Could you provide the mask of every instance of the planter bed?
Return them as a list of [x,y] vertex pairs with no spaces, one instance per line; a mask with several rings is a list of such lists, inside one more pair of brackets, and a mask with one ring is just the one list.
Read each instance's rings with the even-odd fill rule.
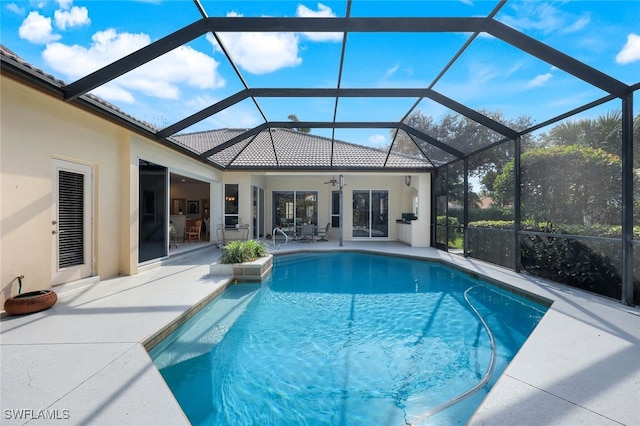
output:
[[230,275],[235,280],[245,282],[262,282],[268,275],[271,271],[273,264],[273,255],[269,254],[268,256],[259,258],[250,262],[231,264],[214,263],[210,264],[210,275]]

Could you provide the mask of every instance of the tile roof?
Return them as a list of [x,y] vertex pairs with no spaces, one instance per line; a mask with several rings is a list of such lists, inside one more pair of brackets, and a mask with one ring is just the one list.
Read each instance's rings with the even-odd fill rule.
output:
[[[289,129],[276,128],[266,130],[239,142],[210,156],[209,159],[224,168],[229,169],[272,168],[301,169],[346,168],[355,169],[389,169],[389,171],[401,169],[421,169],[427,171],[433,169],[433,165],[427,159],[394,152],[388,155],[388,151],[336,140],[333,144],[330,138],[307,134]],[[179,134],[172,137],[180,145],[197,153],[201,154],[226,142],[244,133],[247,129],[221,129],[187,134]]]
[[[8,63],[19,66],[25,74],[27,73],[40,79],[44,82],[61,90],[67,86],[65,82],[52,75],[45,72],[41,69],[35,67],[16,54],[5,46],[0,43],[0,54],[3,64]],[[149,123],[139,120],[132,116],[126,113],[116,106],[90,93],[86,93],[79,98],[98,106],[103,109],[108,113],[121,117],[142,128],[147,131],[156,133],[159,129]]]
[[[262,131],[208,157],[209,161],[222,169],[283,169],[316,170],[330,168],[390,170],[388,171],[409,170],[431,171],[434,164],[419,155],[407,155],[336,140],[335,142],[328,138],[299,132],[290,129],[274,128]],[[241,135],[249,129],[220,129],[187,134],[178,134],[166,139],[169,144],[173,144],[183,152],[190,153],[197,157],[205,152]],[[63,93],[66,84],[61,80],[33,66],[0,43],[0,57],[3,63],[18,67],[21,73],[30,75],[43,83],[49,88]],[[90,93],[80,95],[80,100],[91,105],[109,116],[115,116],[148,133],[156,134],[160,129],[127,114],[114,105]]]

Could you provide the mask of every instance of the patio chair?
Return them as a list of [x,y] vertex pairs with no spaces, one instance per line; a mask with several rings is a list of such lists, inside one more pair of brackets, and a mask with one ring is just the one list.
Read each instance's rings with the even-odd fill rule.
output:
[[202,220],[196,220],[195,224],[185,229],[185,232],[184,237],[185,241],[190,242],[193,240],[197,241],[201,241],[201,232]]
[[320,239],[320,241],[327,241],[328,239],[328,234],[330,226],[330,223],[327,223],[326,227],[324,229],[320,228],[318,228],[317,235]]
[[310,242],[314,241],[314,232],[316,227],[314,225],[310,224],[305,224],[303,223],[300,227],[300,240],[306,242]]

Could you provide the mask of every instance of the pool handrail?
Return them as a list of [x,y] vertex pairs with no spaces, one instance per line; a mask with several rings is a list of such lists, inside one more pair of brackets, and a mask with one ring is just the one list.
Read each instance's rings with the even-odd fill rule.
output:
[[[277,227],[273,229],[272,234],[272,241],[274,248],[274,250],[278,250],[278,247],[283,245],[287,243],[288,241],[288,235],[280,228]],[[276,239],[276,233],[279,232],[285,237],[285,241],[278,246]]]

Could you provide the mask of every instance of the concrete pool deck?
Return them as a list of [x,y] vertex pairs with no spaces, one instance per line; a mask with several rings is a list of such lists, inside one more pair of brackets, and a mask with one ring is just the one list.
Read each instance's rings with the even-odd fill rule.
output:
[[[150,266],[136,276],[115,278],[102,281],[93,280],[57,287],[58,302],[49,310],[24,316],[6,317],[0,321],[0,396],[2,425],[90,424],[95,425],[181,425],[189,423],[141,343],[226,285],[227,278],[209,276],[209,264],[219,256],[219,249],[209,246]],[[460,267],[510,284],[521,289],[553,301],[553,305],[493,388],[470,422],[474,425],[640,425],[640,310],[575,289],[513,272],[487,263],[427,248],[412,248],[401,243],[347,242],[340,248],[335,241],[312,243],[288,243],[274,254],[306,250],[365,250],[445,260]]]

